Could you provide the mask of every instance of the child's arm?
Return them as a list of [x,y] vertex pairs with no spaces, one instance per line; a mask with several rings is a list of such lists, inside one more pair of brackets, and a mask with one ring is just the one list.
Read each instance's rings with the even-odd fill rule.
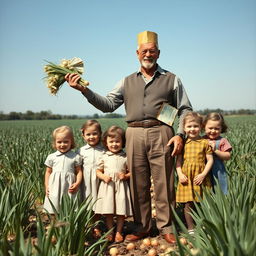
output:
[[49,179],[50,175],[52,172],[52,168],[48,167],[46,167],[45,178],[45,190],[46,196],[49,196]]
[[77,192],[82,181],[83,176],[82,167],[83,166],[76,166],[75,168],[76,178],[76,182],[71,185],[68,190],[69,193],[73,193]]
[[118,178],[121,180],[128,180],[129,179],[131,174],[130,173],[128,169],[127,168],[126,173],[122,172],[119,172],[118,174]]
[[179,181],[182,184],[186,184],[188,183],[188,179],[186,175],[182,172],[182,156],[180,153],[177,157],[176,162],[176,170],[178,175]]
[[104,174],[104,170],[102,170],[98,169],[97,171],[96,169],[96,174],[98,178],[102,180],[106,183],[108,184],[111,180],[112,182],[112,178],[109,176]]
[[218,149],[216,149],[216,145],[215,141],[210,141],[209,144],[211,147],[214,154],[219,158],[224,161],[226,161],[230,159],[231,157],[231,152],[229,151],[221,151]]
[[213,153],[217,155],[217,158],[218,156],[221,160],[225,161],[229,160],[231,157],[231,152],[229,151],[224,152],[217,149],[216,149],[212,152],[215,152]]
[[204,169],[202,173],[198,174],[194,179],[194,184],[197,185],[201,185],[206,176],[211,169],[213,164],[213,155],[211,154],[206,154],[206,160],[207,162]]

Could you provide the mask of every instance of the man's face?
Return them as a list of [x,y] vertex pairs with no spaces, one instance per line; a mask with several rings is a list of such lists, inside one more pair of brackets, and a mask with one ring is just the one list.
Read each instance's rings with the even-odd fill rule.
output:
[[142,67],[146,69],[150,69],[155,65],[160,54],[160,50],[158,49],[154,43],[146,43],[140,45],[138,50],[136,51],[137,53],[137,55]]

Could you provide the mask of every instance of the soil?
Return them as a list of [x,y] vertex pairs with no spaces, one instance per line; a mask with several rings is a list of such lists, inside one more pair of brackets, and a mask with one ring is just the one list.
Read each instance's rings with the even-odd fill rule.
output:
[[[108,249],[107,249],[105,254],[103,255],[107,256],[111,255],[110,253],[110,249],[115,247],[116,249],[117,247],[118,252],[116,256],[126,255],[127,256],[141,256],[150,255],[148,254],[151,249],[155,249],[156,254],[151,254],[155,256],[158,255],[166,255],[167,251],[173,251],[177,250],[177,247],[168,243],[159,233],[156,227],[155,223],[155,219],[153,219],[153,223],[154,223],[152,230],[149,236],[149,240],[154,243],[156,239],[158,245],[152,246],[154,245],[144,246],[143,243],[144,238],[135,242],[133,242],[134,246],[134,249],[130,250],[127,249],[127,244],[128,246],[129,242],[125,241],[121,243],[113,243],[109,244]],[[135,228],[133,220],[133,218],[128,218],[125,222],[123,232],[124,237],[128,234],[130,234],[134,232]]]

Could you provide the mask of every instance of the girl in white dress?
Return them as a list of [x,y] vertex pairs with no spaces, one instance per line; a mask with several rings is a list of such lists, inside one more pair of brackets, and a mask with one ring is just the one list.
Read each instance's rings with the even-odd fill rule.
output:
[[52,134],[53,140],[53,148],[57,150],[55,153],[50,154],[47,158],[45,162],[46,167],[45,178],[45,192],[46,194],[44,204],[44,209],[50,213],[50,214],[54,214],[54,210],[50,202],[51,201],[57,211],[59,211],[59,209],[63,194],[68,194],[71,198],[75,198],[77,192],[79,188],[80,184],[82,180],[82,158],[75,152],[71,151],[75,146],[73,133],[71,129],[67,126],[62,126],[55,129]]
[[[102,132],[101,127],[99,122],[95,120],[87,120],[83,125],[81,129],[83,139],[87,144],[83,146],[77,152],[82,156],[83,160],[83,180],[81,188],[82,188],[82,195],[83,199],[84,199],[90,196],[92,204],[92,210],[95,211],[95,203],[97,199],[98,190],[99,186],[99,180],[96,175],[97,163],[104,154],[105,150],[101,143],[101,138]],[[101,236],[101,232],[98,226],[93,228],[93,236],[96,238]],[[95,222],[99,220],[101,215],[95,213],[94,218]]]
[[123,129],[117,126],[112,126],[103,134],[103,143],[107,149],[107,150],[103,157],[99,162],[97,172],[97,176],[101,181],[98,193],[98,200],[96,201],[95,210],[96,213],[103,214],[106,218],[106,225],[108,230],[112,230],[114,226],[113,216],[116,216],[116,233],[111,233],[107,238],[110,242],[114,241],[118,243],[123,241],[122,231],[124,223],[125,216],[132,216],[132,210],[130,196],[130,192],[127,180],[129,179],[130,173],[127,168],[127,164],[126,155],[123,151],[123,147],[125,146],[125,133]]

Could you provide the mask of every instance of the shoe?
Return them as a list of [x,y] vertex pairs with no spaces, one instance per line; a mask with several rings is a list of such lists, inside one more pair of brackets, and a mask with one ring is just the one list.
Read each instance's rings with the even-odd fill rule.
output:
[[176,243],[176,239],[174,235],[175,234],[169,233],[167,234],[165,234],[163,235],[165,240],[169,243],[171,244],[175,244]]
[[115,241],[116,243],[120,243],[123,242],[124,239],[122,235],[120,234],[122,233],[117,232],[115,236]]
[[125,240],[130,242],[139,240],[149,235],[150,234],[142,232],[138,232],[136,233],[127,235],[125,239]]
[[106,237],[106,238],[108,241],[109,242],[113,242],[114,240],[114,236],[112,232],[110,235],[109,233]]

